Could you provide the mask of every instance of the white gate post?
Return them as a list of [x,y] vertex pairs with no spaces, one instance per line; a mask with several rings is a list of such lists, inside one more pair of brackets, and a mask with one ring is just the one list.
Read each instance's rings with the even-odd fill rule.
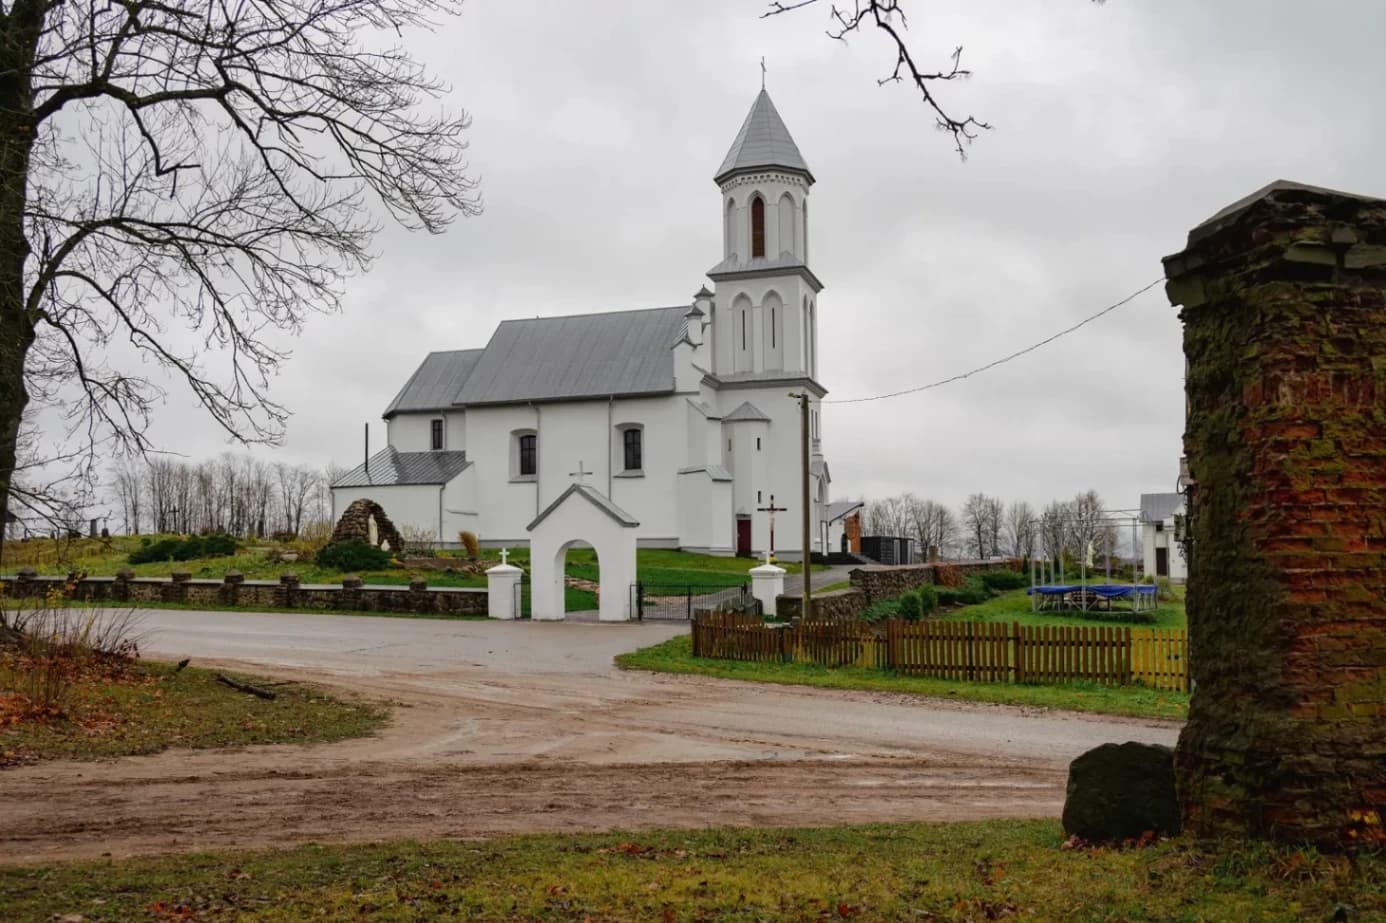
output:
[[502,549],[501,553],[502,563],[486,571],[488,590],[488,616],[495,619],[513,619],[518,616],[516,595],[522,575],[521,568],[507,564],[508,549]]

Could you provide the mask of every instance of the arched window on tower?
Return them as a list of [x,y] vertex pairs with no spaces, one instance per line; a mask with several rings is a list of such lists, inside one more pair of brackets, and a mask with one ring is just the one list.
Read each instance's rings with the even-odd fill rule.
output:
[[734,217],[735,211],[734,200],[728,199],[726,208],[724,232],[725,242],[724,255],[729,257],[736,252],[735,227]]
[[763,200],[758,194],[751,199],[751,258],[765,257],[765,206]]

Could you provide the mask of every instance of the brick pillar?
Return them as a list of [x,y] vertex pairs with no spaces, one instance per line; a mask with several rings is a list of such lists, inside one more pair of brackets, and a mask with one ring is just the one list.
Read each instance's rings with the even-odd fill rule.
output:
[[1381,821],[1386,810],[1386,201],[1278,182],[1221,212],[1190,232],[1186,250],[1165,260],[1170,301],[1183,307],[1187,405],[1185,448],[1192,480],[1190,576],[1187,600],[1194,695],[1176,759],[1186,827],[1198,835],[1261,836],[1337,849],[1383,840]]

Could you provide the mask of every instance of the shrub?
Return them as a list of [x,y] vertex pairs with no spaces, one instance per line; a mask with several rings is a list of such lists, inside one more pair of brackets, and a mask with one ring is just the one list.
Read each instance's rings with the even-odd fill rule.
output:
[[459,539],[466,552],[468,559],[474,561],[478,560],[480,556],[479,543],[476,535],[470,531],[463,530],[459,535]]
[[875,622],[898,617],[900,613],[900,599],[888,599],[875,602],[860,614],[859,618],[864,621]]
[[978,604],[986,601],[991,598],[992,592],[980,579],[973,577],[966,580],[962,586],[956,587],[941,587],[937,589],[938,601],[940,605],[965,606]]
[[979,576],[982,583],[990,589],[996,591],[1004,591],[1020,589],[1028,585],[1028,579],[1026,575],[1014,570],[995,570],[983,572]]
[[354,572],[386,569],[391,563],[390,553],[360,541],[342,541],[327,544],[316,553],[315,562],[320,567],[346,572]]
[[922,614],[920,596],[915,592],[911,591],[903,594],[897,601],[899,616],[909,622],[916,622],[920,620]]
[[234,555],[237,549],[236,540],[231,536],[223,534],[211,534],[204,536],[190,536],[186,538],[166,538],[155,541],[146,541],[128,556],[129,564],[137,564],[170,561],[190,561],[198,558]]
[[917,592],[920,604],[920,610],[921,616],[927,616],[937,610],[939,602],[938,592],[934,586],[930,585],[924,585],[919,588]]

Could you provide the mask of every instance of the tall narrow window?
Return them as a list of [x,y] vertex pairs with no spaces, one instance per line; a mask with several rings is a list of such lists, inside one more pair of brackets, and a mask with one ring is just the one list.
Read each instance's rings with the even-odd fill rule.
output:
[[642,430],[637,427],[631,427],[623,430],[623,440],[624,470],[629,471],[639,471],[643,469]]
[[751,199],[751,257],[765,257],[765,208],[764,201],[758,195]]
[[431,422],[431,449],[435,451],[442,450],[444,446],[444,439],[443,420],[434,418]]
[[747,347],[747,313],[744,309],[740,312],[741,328],[741,347],[744,351]]
[[771,348],[773,349],[777,348],[776,315],[776,310],[772,305],[770,312],[771,336]]
[[519,437],[519,475],[524,476],[532,476],[537,474],[537,436],[533,434],[527,434]]

